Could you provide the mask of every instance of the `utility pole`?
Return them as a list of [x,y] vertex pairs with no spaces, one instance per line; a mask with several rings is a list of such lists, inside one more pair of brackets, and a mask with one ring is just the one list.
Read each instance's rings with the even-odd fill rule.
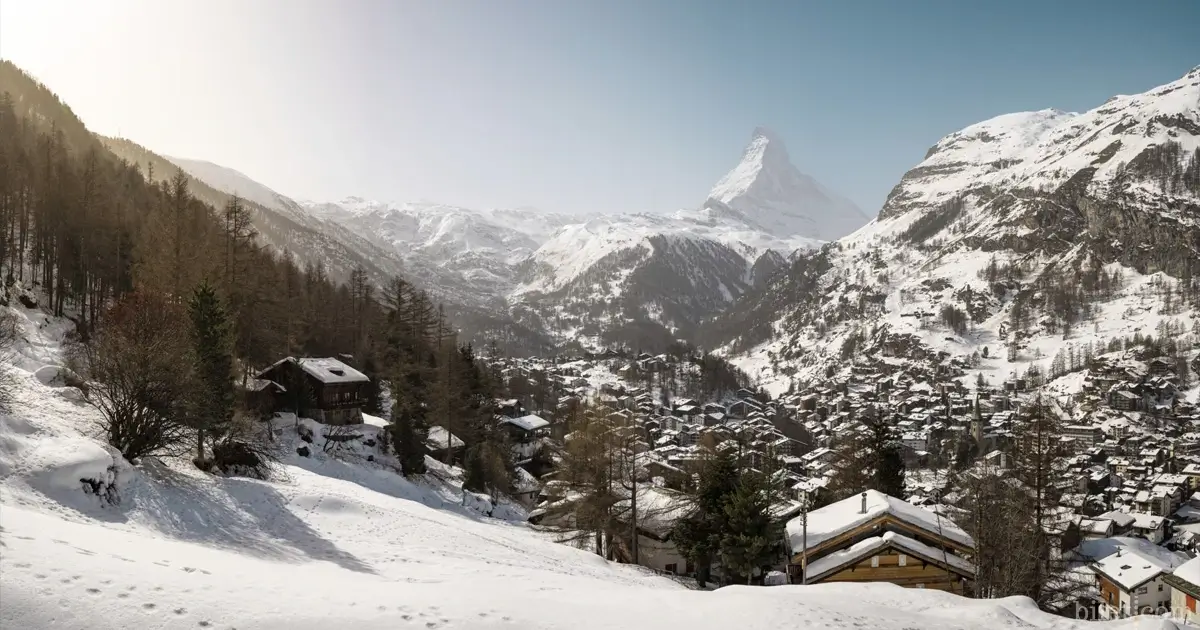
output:
[[625,439],[628,446],[626,450],[629,455],[632,459],[631,474],[632,485],[631,500],[631,542],[630,547],[632,564],[639,564],[639,552],[637,522],[637,494],[638,490],[637,481],[637,455],[634,449],[630,436],[626,435]]
[[801,585],[807,585],[807,517],[810,503],[809,496],[807,489],[803,494],[801,511],[802,525],[802,545],[801,568]]

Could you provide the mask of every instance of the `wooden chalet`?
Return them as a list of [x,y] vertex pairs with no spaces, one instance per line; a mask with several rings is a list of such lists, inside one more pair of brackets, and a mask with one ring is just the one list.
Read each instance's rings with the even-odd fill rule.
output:
[[275,411],[293,411],[303,417],[307,417],[326,424],[357,424],[362,422],[361,408],[365,402],[365,388],[370,378],[335,358],[300,358],[288,357],[277,362],[256,375],[256,380],[269,382],[261,387],[274,393],[270,399]]
[[974,542],[968,534],[945,518],[897,498],[872,490],[862,493],[789,520],[786,528],[790,551],[789,580],[793,583],[815,584],[829,582],[887,582],[907,587],[940,589],[961,594],[970,593],[976,572],[971,560],[974,553]]

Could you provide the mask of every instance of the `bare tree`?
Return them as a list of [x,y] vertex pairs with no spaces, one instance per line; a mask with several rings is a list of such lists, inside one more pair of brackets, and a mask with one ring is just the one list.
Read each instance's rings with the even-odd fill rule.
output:
[[187,336],[179,308],[160,297],[146,293],[133,293],[126,296],[105,314],[99,333],[88,342],[75,347],[76,363],[89,382],[86,392],[87,400],[99,410],[103,417],[100,426],[108,442],[130,460],[155,453],[176,453],[184,449],[184,442],[191,434],[186,422],[188,396],[191,391]]

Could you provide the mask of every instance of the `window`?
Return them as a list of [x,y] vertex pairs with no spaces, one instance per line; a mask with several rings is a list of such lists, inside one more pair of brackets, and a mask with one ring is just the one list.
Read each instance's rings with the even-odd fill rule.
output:
[[902,567],[906,566],[906,555],[904,554],[899,554],[898,561],[898,565]]
[[871,561],[871,567],[876,569],[879,565],[879,557],[877,556],[872,556]]
[[677,572],[677,564],[674,563],[665,565],[665,570],[667,573],[676,574]]
[[1163,584],[1159,583],[1157,589],[1160,592],[1164,591],[1163,590]]
[[1141,587],[1137,589],[1137,594],[1146,594],[1148,591],[1148,587],[1144,586]]

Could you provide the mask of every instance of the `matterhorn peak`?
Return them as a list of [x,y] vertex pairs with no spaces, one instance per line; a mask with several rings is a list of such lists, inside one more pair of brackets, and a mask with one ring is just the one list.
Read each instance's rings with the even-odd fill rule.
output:
[[783,238],[799,236],[831,241],[847,234],[867,223],[868,219],[853,203],[826,189],[812,178],[800,172],[791,162],[785,145],[780,136],[768,128],[761,126],[755,129],[738,165],[721,179],[709,193],[709,199],[734,210],[758,227],[775,236]]

